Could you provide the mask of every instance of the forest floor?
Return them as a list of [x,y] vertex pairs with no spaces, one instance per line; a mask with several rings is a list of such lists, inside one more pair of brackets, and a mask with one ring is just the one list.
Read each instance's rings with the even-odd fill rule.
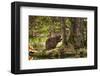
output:
[[87,57],[87,49],[85,48],[74,49],[74,46],[70,44],[67,46],[63,46],[57,47],[51,50],[45,50],[47,49],[38,51],[34,50],[31,50],[34,52],[29,52],[29,60],[33,60],[46,59],[56,59],[69,58],[82,58]]

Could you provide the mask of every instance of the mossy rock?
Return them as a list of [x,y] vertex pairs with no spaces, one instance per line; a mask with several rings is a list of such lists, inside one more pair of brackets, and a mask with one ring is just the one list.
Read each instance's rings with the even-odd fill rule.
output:
[[74,47],[71,43],[67,43],[69,44],[65,46],[63,46],[60,48],[61,56],[62,57],[71,57],[75,56],[76,53]]

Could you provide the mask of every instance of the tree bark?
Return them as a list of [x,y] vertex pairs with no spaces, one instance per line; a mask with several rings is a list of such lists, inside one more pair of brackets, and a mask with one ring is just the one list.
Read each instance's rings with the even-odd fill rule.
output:
[[80,48],[81,44],[81,40],[80,36],[81,38],[80,25],[81,25],[80,22],[80,18],[73,18],[73,35],[74,41],[74,45],[76,49],[79,48]]
[[62,37],[62,42],[65,47],[67,44],[68,44],[66,36],[66,29],[65,22],[65,18],[63,17],[61,17],[61,25]]

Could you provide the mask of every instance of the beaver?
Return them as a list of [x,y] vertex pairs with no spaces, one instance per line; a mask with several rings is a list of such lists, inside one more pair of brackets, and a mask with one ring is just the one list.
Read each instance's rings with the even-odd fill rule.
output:
[[46,45],[46,50],[50,50],[56,48],[56,45],[62,40],[60,35],[57,36],[48,38],[46,41],[45,47]]

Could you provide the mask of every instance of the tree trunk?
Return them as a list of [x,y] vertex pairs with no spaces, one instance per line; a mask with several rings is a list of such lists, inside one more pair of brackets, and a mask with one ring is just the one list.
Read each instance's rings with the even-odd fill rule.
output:
[[66,36],[66,29],[65,22],[65,18],[63,17],[61,17],[61,25],[62,37],[62,42],[65,47],[67,44],[68,44]]
[[73,35],[74,41],[74,45],[76,49],[79,48],[80,48],[81,44],[81,38],[80,25],[81,25],[80,22],[80,18],[73,18]]

